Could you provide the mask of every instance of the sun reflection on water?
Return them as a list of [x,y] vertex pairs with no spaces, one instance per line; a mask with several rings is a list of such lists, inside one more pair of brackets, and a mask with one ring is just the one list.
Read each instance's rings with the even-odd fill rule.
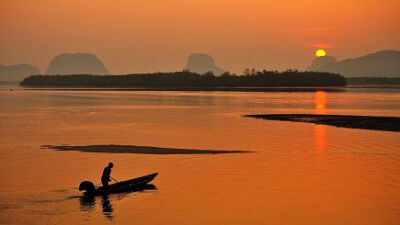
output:
[[[326,126],[324,125],[315,125],[315,153],[319,155],[323,154],[325,150],[326,146]],[[315,105],[315,113],[318,114],[326,114],[327,112],[327,96],[326,92],[322,90],[319,90],[315,92],[315,97],[314,101]]]
[[315,112],[318,114],[326,114],[327,110],[327,96],[326,92],[322,90],[319,90],[315,92],[315,100],[314,98],[315,106]]
[[325,150],[327,142],[326,137],[326,126],[324,125],[315,125],[314,128],[315,145],[314,149],[316,154],[322,154]]

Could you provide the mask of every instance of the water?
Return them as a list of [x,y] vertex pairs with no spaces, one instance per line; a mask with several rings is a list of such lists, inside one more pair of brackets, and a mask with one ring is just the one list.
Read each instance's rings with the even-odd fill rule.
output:
[[[312,124],[261,120],[241,117],[245,114],[276,113],[320,113],[361,115],[400,116],[400,89],[348,89],[344,92],[298,92],[294,93],[284,92],[251,93],[239,92],[208,92],[72,91],[31,90],[0,88],[0,174],[3,179],[0,185],[0,223],[7,224],[216,224],[400,224],[400,133],[340,128]],[[161,173],[153,183],[158,189],[108,196],[107,200],[100,197],[88,202],[82,199],[77,187],[82,180],[90,180],[99,184],[102,171],[109,161],[114,162],[113,177],[123,180],[155,172]],[[42,148],[41,145],[101,145],[105,144],[150,146],[169,148],[224,150],[246,150],[254,152],[239,154],[204,154],[176,155],[109,153],[96,153],[73,151],[58,151]]]

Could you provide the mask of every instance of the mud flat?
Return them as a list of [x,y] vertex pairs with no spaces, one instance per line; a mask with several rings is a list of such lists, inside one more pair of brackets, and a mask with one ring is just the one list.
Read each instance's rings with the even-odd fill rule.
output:
[[262,114],[258,115],[245,115],[245,117],[249,117],[268,120],[277,120],[284,121],[303,122],[327,125],[338,127],[360,129],[376,130],[385,131],[400,132],[400,117],[388,117],[366,116],[342,115],[331,115],[309,114]]
[[76,151],[98,153],[120,153],[143,154],[164,154],[162,155],[169,154],[210,154],[243,153],[249,153],[252,151],[232,150],[206,150],[190,149],[168,148],[157,147],[147,146],[125,145],[86,145],[82,146],[62,145],[42,145],[42,149],[50,149],[60,151]]

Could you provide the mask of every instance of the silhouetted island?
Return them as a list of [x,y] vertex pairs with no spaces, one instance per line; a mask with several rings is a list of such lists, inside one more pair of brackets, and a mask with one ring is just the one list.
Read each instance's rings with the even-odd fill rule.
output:
[[16,82],[20,82],[22,79],[31,75],[35,75],[40,74],[40,72],[38,68],[29,64],[19,64],[15,65],[11,65],[7,66],[0,65],[0,81]]
[[385,50],[383,51],[376,52],[364,56],[337,61],[336,59],[330,56],[320,57],[315,59],[313,63],[307,70],[312,71],[338,73],[346,77],[400,77],[400,51],[394,50]]
[[102,61],[93,54],[87,53],[74,53],[72,54],[68,53],[64,53],[58,55],[53,58],[48,67],[46,74],[55,74],[59,75],[76,74],[88,74],[107,75],[108,72],[104,65]]
[[246,115],[246,117],[250,117],[268,120],[274,120],[310,123],[321,124],[339,127],[363,129],[374,130],[387,131],[400,132],[400,117],[389,117],[367,116],[340,115],[331,115],[309,114],[262,114],[260,115]]
[[190,149],[168,148],[157,147],[147,146],[125,145],[92,145],[80,146],[62,145],[56,146],[58,145],[43,145],[42,148],[46,149],[50,149],[60,151],[79,151],[84,152],[107,153],[120,153],[143,154],[159,154],[163,155],[172,154],[211,154],[244,153],[251,153],[251,151],[239,150],[208,150]]
[[217,66],[213,57],[207,54],[199,53],[194,53],[189,56],[185,70],[200,74],[205,74],[203,73],[211,72],[216,75],[220,75],[225,72],[225,71]]
[[334,64],[338,63],[337,59],[335,57],[331,56],[324,56],[322,57],[317,57],[307,69],[307,71],[316,71],[321,72],[321,68],[323,68],[327,66],[327,65]]
[[41,75],[31,76],[23,80],[19,85],[27,87],[150,87],[163,88],[170,87],[174,88],[191,87],[204,87],[208,88],[213,87],[312,87],[343,86],[347,85],[346,80],[343,76],[336,74],[321,72],[304,72],[293,70],[288,70],[283,72],[273,71],[262,71],[248,70],[245,74],[240,76],[226,72],[220,76],[216,76],[210,72],[202,75],[188,71],[164,73],[138,74],[122,75],[110,75],[106,76],[94,75]]

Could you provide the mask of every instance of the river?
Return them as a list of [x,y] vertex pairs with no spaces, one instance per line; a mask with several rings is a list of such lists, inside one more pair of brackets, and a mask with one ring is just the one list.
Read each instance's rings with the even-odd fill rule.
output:
[[[362,224],[400,225],[400,133],[342,128],[302,123],[260,120],[242,116],[247,114],[288,113],[309,113],[355,115],[400,116],[400,89],[350,88],[335,92],[229,92],[94,90],[33,90],[18,88],[0,87],[0,173],[2,180],[0,187],[0,224],[164,224],[205,224],[212,225],[229,224],[234,225],[253,224],[306,224],[343,225]],[[119,194],[96,198],[92,201],[83,200],[77,188],[81,181],[90,180],[99,184],[102,170],[111,161],[115,164],[111,175],[120,181],[155,172],[160,174],[152,183],[156,186],[155,190]],[[243,150],[251,153],[203,154],[148,154],[114,153],[112,148],[107,152],[58,151],[42,147],[46,145],[112,145],[110,144],[158,147],[176,149],[213,150]]]

